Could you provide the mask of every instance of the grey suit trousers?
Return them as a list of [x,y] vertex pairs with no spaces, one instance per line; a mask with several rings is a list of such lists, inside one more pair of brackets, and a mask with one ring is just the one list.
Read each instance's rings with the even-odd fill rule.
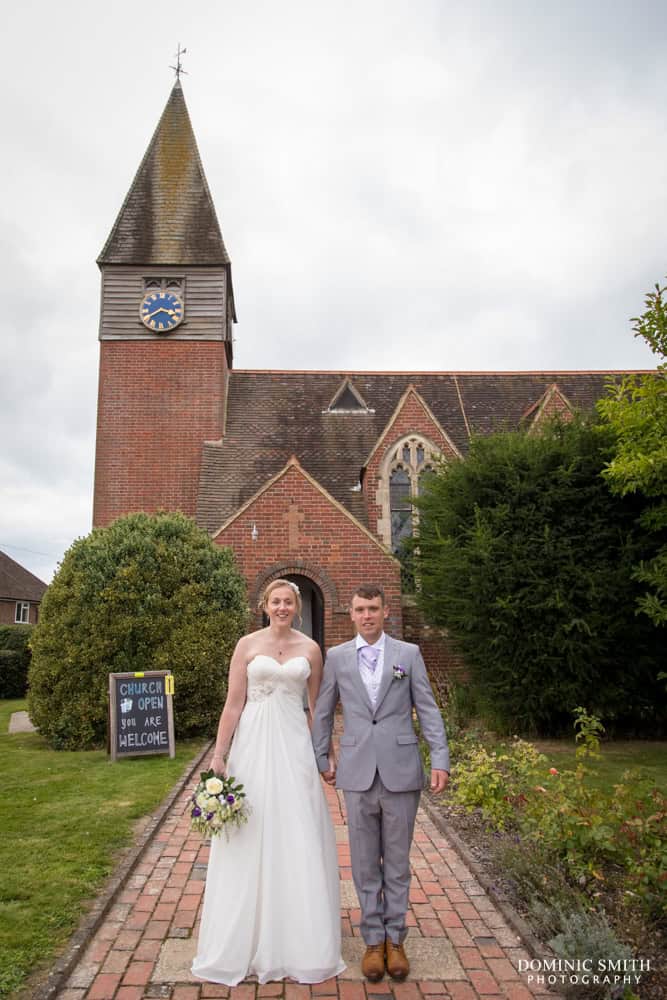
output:
[[395,944],[402,943],[407,933],[405,921],[409,903],[410,873],[410,849],[421,791],[390,792],[386,789],[377,771],[370,789],[361,792],[344,790],[350,841],[352,873],[361,908],[361,933],[366,945],[382,944],[387,936]]

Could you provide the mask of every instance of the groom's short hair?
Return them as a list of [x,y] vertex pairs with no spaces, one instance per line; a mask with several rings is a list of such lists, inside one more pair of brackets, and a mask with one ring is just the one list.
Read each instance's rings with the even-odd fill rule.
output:
[[383,589],[380,585],[372,584],[362,584],[357,587],[352,594],[351,603],[353,602],[354,598],[358,596],[366,600],[370,600],[376,597],[379,597],[383,605],[386,603],[385,598],[385,593]]

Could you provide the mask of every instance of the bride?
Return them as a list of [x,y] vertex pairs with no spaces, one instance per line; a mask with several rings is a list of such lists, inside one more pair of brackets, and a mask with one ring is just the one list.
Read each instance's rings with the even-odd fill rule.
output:
[[288,978],[304,983],[318,983],[342,972],[338,869],[334,833],[314,756],[302,702],[306,689],[311,717],[322,677],[322,658],[318,645],[291,625],[302,605],[297,585],[279,578],[266,586],[260,606],[269,618],[269,626],[241,638],[230,663],[227,698],[221,715],[211,767],[219,774],[230,774],[243,783],[251,811],[248,823],[225,837],[212,838],[198,948],[191,971],[198,978],[231,986],[254,974],[261,983]]

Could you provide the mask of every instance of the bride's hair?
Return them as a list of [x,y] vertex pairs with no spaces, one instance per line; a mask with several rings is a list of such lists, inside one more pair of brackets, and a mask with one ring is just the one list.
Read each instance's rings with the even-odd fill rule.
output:
[[302,610],[302,601],[299,589],[297,585],[291,581],[280,578],[272,581],[265,587],[260,599],[258,608],[266,613],[270,595],[275,588],[287,586],[294,592],[297,614],[300,618]]

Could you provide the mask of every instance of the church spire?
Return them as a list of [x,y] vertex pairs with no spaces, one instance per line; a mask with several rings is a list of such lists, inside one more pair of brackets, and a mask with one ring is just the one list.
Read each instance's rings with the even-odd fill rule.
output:
[[202,165],[179,78],[177,78],[160,120],[107,241],[98,259],[98,264],[151,265],[224,265],[229,269],[230,263]]

